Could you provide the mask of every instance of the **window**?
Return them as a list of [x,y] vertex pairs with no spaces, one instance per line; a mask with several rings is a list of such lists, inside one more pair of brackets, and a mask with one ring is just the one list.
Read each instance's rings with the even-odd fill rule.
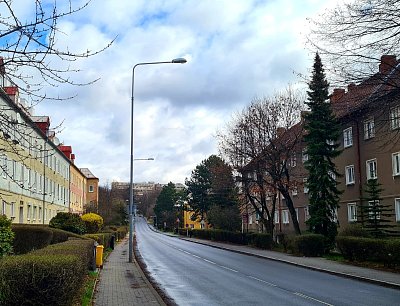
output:
[[33,220],[36,220],[37,210],[37,206],[33,206],[33,217],[32,215]]
[[376,159],[374,159],[366,161],[366,168],[367,178],[368,180],[372,179],[376,179],[377,177],[377,164]]
[[305,149],[303,149],[302,152],[302,161],[303,163],[307,161],[308,161],[309,157],[308,156],[307,150]]
[[43,208],[39,207],[38,214],[38,219],[41,220],[42,214],[42,209]]
[[275,224],[279,224],[280,220],[279,219],[279,212],[277,211],[275,211],[274,216],[274,220]]
[[289,224],[289,214],[288,210],[282,210],[282,223],[285,224]]
[[310,218],[309,211],[309,207],[308,206],[304,208],[305,221],[306,221]]
[[94,186],[93,185],[89,185],[89,192],[92,192],[90,193],[94,192]]
[[353,144],[352,127],[350,127],[346,129],[343,131],[344,144],[344,148],[352,146]]
[[395,207],[396,217],[396,221],[400,221],[400,198],[396,198],[395,201]]
[[369,219],[375,219],[375,215],[376,217],[376,219],[380,219],[380,213],[379,200],[373,200],[368,202],[370,210],[369,211]]
[[253,222],[253,216],[251,213],[249,216],[249,224],[252,224]]
[[296,153],[293,153],[291,157],[291,167],[296,167],[297,163]]
[[31,210],[31,206],[32,205],[28,204],[27,215],[27,219],[30,220],[31,216],[31,212],[32,214]]
[[296,219],[299,220],[298,208],[295,208],[296,215]]
[[400,128],[400,106],[398,106],[396,107],[391,109],[390,112],[390,125],[392,130]]
[[11,217],[15,217],[15,202],[11,202]]
[[357,210],[356,203],[349,203],[347,207],[348,209],[348,221],[351,222],[357,221]]
[[374,119],[372,118],[369,119],[364,121],[364,139],[369,139],[374,137],[375,136]]
[[307,178],[303,178],[303,186],[304,184],[303,190],[306,195],[309,191],[309,189],[307,185]]
[[350,165],[345,167],[346,183],[346,185],[351,185],[355,183],[354,166],[355,165]]
[[293,186],[295,187],[292,187],[292,195],[295,196],[299,193],[298,192],[297,186]]
[[5,202],[3,199],[2,204],[1,214],[6,215],[6,200]]
[[397,152],[392,154],[392,162],[393,176],[397,176],[400,175],[400,152]]

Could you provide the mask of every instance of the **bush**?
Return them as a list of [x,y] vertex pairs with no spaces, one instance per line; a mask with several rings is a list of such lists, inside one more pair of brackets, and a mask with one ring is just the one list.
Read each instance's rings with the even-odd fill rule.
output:
[[98,233],[102,227],[104,222],[102,217],[100,215],[93,213],[86,213],[88,214],[84,214],[81,218],[84,222],[86,227],[87,233],[94,234],[94,233]]
[[272,235],[271,235],[267,233],[248,233],[247,236],[247,243],[258,248],[271,250],[273,246],[273,240]]
[[395,266],[399,266],[400,264],[400,239],[390,239],[386,242],[385,249],[386,251],[383,258],[382,259],[385,265],[390,266],[388,267]]
[[13,246],[15,254],[24,254],[36,249],[40,249],[45,247],[49,245],[53,238],[53,231],[49,227],[41,226],[36,226],[19,224],[14,226],[13,224],[12,229],[15,234],[15,237]]
[[303,256],[322,256],[325,251],[325,236],[318,234],[305,234],[291,237],[288,244],[288,248],[293,254]]
[[379,261],[383,259],[386,255],[386,245],[387,241],[383,239],[366,238],[360,237],[356,237],[338,236],[336,239],[336,243],[338,248],[342,254],[345,259],[352,261],[354,260],[359,261]]
[[74,233],[79,234],[84,234],[86,231],[85,223],[82,220],[79,215],[70,213],[60,212],[57,215],[51,219],[49,225],[51,227],[60,229]]
[[96,234],[85,234],[84,237],[89,238],[95,240],[98,244],[103,245],[105,249],[111,247],[111,240],[114,233],[98,233]]
[[339,230],[338,236],[345,236],[358,237],[371,238],[371,237],[370,233],[361,226],[361,224],[349,224],[349,225],[345,227],[340,231]]
[[13,244],[14,234],[11,229],[11,220],[10,220],[4,215],[0,215],[0,258],[6,255],[11,253],[13,248],[12,249]]
[[90,240],[73,240],[43,248],[25,255],[10,256],[0,261],[0,305],[71,305],[75,295],[78,291],[86,274],[89,261],[93,260],[93,242]]

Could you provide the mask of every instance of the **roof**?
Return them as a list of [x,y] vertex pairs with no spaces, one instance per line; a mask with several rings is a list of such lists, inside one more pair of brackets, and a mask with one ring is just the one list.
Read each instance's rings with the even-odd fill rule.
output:
[[40,123],[41,122],[46,123],[50,121],[50,120],[49,116],[31,116],[31,120],[36,123]]
[[87,168],[80,168],[80,170],[86,178],[91,179],[99,179],[95,176],[94,176],[92,172]]

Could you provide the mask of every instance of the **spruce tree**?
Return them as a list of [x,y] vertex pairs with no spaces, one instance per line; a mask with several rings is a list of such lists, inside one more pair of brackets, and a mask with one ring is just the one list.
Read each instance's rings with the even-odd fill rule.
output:
[[393,226],[390,219],[394,214],[393,210],[390,205],[386,205],[382,203],[381,193],[383,190],[380,183],[378,183],[377,179],[368,179],[365,189],[366,197],[365,195],[364,199],[366,203],[361,207],[362,219],[363,226],[373,237],[380,238],[388,236],[396,233],[396,231],[390,230]]
[[305,126],[306,134],[304,139],[306,144],[306,151],[308,155],[308,161],[304,164],[309,174],[307,182],[309,190],[309,209],[310,217],[307,222],[311,232],[325,235],[328,249],[333,246],[334,240],[337,233],[336,212],[338,205],[340,192],[337,187],[336,177],[340,175],[336,169],[333,159],[339,155],[338,144],[338,139],[340,135],[340,127],[338,122],[333,113],[329,99],[329,84],[326,78],[321,60],[317,52],[315,59],[312,74],[312,78],[308,85],[309,85],[307,104],[310,112],[305,115]]

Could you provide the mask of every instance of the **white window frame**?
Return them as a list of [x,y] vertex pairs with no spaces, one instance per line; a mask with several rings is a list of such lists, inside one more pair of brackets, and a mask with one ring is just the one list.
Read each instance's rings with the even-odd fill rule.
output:
[[396,198],[394,199],[395,203],[395,213],[396,221],[399,222],[400,220],[400,198]]
[[400,127],[400,106],[395,106],[397,107],[393,107],[390,111],[390,126],[392,130],[399,129]]
[[354,185],[355,183],[355,178],[354,165],[349,165],[345,167],[345,173],[346,181],[346,185]]
[[393,176],[399,176],[400,174],[400,152],[395,152],[397,153],[392,153],[392,164]]
[[375,133],[374,118],[368,118],[368,119],[364,121],[364,138],[365,140],[370,139],[374,137],[375,137]]
[[4,201],[3,199],[2,204],[1,214],[6,215],[7,215],[6,210],[6,204],[7,204],[5,200]]
[[353,144],[353,138],[352,127],[350,127],[343,130],[343,140],[344,148],[351,147]]
[[347,206],[348,216],[348,220],[349,222],[353,222],[357,221],[357,207],[356,203],[348,203]]
[[297,208],[295,208],[296,216],[297,221],[299,221],[299,209]]
[[367,180],[373,179],[377,179],[377,162],[376,158],[365,161],[367,162],[366,163],[366,170]]
[[303,149],[302,152],[302,161],[304,164],[307,160],[308,162],[309,157],[306,149]]
[[297,196],[298,194],[298,190],[297,186],[293,186],[292,189],[292,194],[293,196]]
[[296,167],[297,165],[297,160],[296,153],[293,153],[291,157],[291,167]]
[[303,190],[304,194],[307,194],[309,191],[309,189],[307,185],[307,178],[303,178]]
[[285,224],[289,224],[289,211],[287,210],[282,210],[282,223]]
[[249,214],[248,218],[249,218],[248,222],[250,223],[248,224],[253,224],[253,215],[251,214]]
[[94,192],[94,185],[89,185],[89,192],[92,193]]
[[279,224],[280,220],[279,219],[279,211],[275,211],[274,216],[274,222],[275,224]]
[[15,202],[11,202],[11,213],[10,211],[11,217],[14,217],[15,219],[15,211],[16,203]]
[[304,208],[304,213],[305,221],[307,221],[310,217],[309,211],[309,207],[307,206],[305,207]]

